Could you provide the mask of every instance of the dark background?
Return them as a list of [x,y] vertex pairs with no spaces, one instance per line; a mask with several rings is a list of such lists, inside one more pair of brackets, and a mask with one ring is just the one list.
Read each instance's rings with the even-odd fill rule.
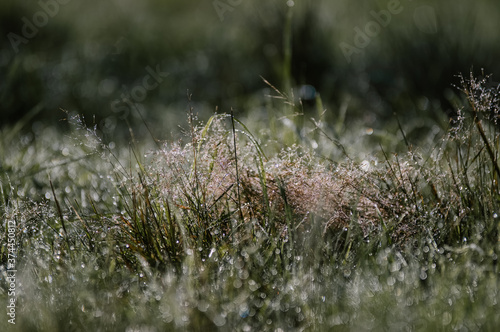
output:
[[[243,114],[250,116],[265,105],[265,94],[270,92],[260,75],[284,92],[292,87],[296,97],[304,99],[305,113],[314,102],[312,91],[320,94],[330,120],[335,118],[343,104],[348,103],[348,120],[362,118],[370,125],[385,123],[396,111],[406,123],[423,118],[439,119],[442,113],[452,115],[458,92],[455,87],[458,73],[493,74],[491,84],[500,79],[500,45],[499,41],[500,3],[494,0],[399,1],[400,13],[391,15],[390,22],[375,33],[369,44],[348,62],[340,47],[342,41],[353,46],[356,26],[363,30],[374,18],[371,11],[387,10],[393,1],[296,1],[291,8],[291,1],[222,1],[227,11],[218,13],[213,1],[92,1],[72,0],[32,1],[1,1],[0,8],[0,125],[3,129],[23,120],[25,130],[30,130],[30,124],[39,121],[64,127],[64,110],[84,114],[89,122],[95,122],[105,134],[116,135],[119,130],[143,121],[131,105],[137,106],[147,121],[166,138],[179,122],[183,122],[189,105],[194,106],[201,118],[215,111],[224,112],[233,107]],[[130,105],[121,97],[143,83],[148,67],[170,73],[141,100],[129,100]],[[33,23],[37,18],[39,25],[36,34],[18,45],[18,52],[12,44],[12,33],[23,38],[26,20]],[[287,32],[291,39],[291,65],[287,66],[285,53]],[[303,85],[311,85],[314,89],[304,90]],[[188,90],[192,95],[190,104],[187,95]]]

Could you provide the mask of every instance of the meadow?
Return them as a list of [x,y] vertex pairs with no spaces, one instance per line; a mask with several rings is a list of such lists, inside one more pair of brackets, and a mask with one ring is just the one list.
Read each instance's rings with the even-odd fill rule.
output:
[[[500,179],[500,85],[477,64],[495,72],[495,2],[484,0],[469,8],[466,3],[418,1],[380,1],[352,6],[346,1],[263,2],[217,1],[196,7],[152,0],[129,6],[112,1],[93,6],[75,1],[54,1],[51,8],[27,2],[0,5],[2,35],[13,31],[28,42],[6,38],[0,53],[2,120],[0,135],[0,212],[1,218],[0,285],[0,331],[489,331],[495,331],[499,325]],[[23,17],[38,24],[38,32],[26,36]],[[75,14],[96,12],[89,20]],[[108,16],[110,6],[116,15]]]

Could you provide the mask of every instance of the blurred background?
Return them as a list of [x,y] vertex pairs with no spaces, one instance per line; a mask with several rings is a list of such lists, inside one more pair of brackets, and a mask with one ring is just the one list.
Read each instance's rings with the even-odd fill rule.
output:
[[302,114],[318,116],[318,102],[325,123],[335,123],[347,128],[353,122],[368,128],[381,128],[394,119],[395,111],[410,133],[425,132],[431,122],[443,125],[447,116],[452,115],[458,92],[452,85],[459,83],[456,74],[473,72],[477,75],[492,73],[491,85],[500,80],[500,4],[497,0],[385,1],[311,0],[198,1],[122,0],[84,1],[80,0],[7,0],[0,3],[0,125],[2,131],[21,122],[22,132],[30,132],[41,126],[54,125],[64,128],[66,115],[61,109],[85,115],[88,124],[96,124],[103,137],[114,138],[127,134],[129,125],[141,132],[144,118],[158,139],[175,139],[179,124],[185,124],[186,112],[191,105],[203,120],[216,110],[226,113],[233,107],[238,116],[253,119],[261,125],[274,113],[280,116],[280,104],[266,96],[277,94],[262,79],[266,80],[298,105]]

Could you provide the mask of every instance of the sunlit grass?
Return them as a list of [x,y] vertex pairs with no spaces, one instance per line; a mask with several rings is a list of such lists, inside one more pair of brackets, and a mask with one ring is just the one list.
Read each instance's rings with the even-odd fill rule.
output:
[[[129,146],[106,142],[79,117],[73,118],[72,134],[63,136],[49,128],[40,128],[35,137],[18,136],[13,144],[2,144],[1,204],[2,228],[6,229],[7,220],[17,220],[16,238],[18,246],[16,326],[11,326],[2,318],[2,329],[55,331],[78,330],[224,330],[231,331],[356,330],[495,330],[499,323],[498,307],[499,198],[498,171],[498,92],[473,77],[463,80],[464,102],[449,130],[441,133],[431,150],[407,143],[407,153],[392,153],[389,145],[355,154],[336,137],[335,124],[324,123],[320,117],[300,125],[309,130],[296,131],[299,122],[275,119],[279,130],[254,134],[244,123],[228,114],[216,114],[205,123],[197,123],[190,111],[185,140],[161,144],[147,152],[134,140]],[[0,299],[6,304],[5,271],[6,251],[2,245]],[[407,140],[403,122],[400,131],[403,143]],[[322,143],[320,150],[310,142]]]

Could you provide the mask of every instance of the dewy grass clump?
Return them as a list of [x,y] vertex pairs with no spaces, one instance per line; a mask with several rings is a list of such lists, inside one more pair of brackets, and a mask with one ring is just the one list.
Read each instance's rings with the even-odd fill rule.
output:
[[[190,144],[171,144],[157,152],[152,165],[145,172],[139,188],[135,188],[133,192],[155,193],[155,200],[163,211],[168,211],[168,222],[178,242],[175,252],[180,253],[180,248],[199,248],[204,256],[220,244],[234,245],[247,237],[248,229],[285,242],[313,229],[319,229],[322,241],[328,242],[328,236],[338,237],[342,232],[357,233],[356,238],[344,239],[337,245],[382,238],[390,244],[407,245],[423,235],[430,235],[435,242],[449,245],[461,242],[476,231],[466,220],[477,218],[489,225],[493,240],[497,231],[492,219],[495,214],[493,206],[498,189],[496,169],[497,161],[491,145],[498,140],[498,128],[494,125],[497,96],[472,78],[463,84],[473,117],[462,116],[465,110],[459,110],[449,135],[436,145],[430,156],[426,156],[410,145],[408,155],[390,157],[382,150],[385,161],[377,166],[359,165],[349,159],[343,162],[328,165],[320,161],[308,150],[296,145],[288,148],[269,160],[251,133],[243,126],[236,137],[238,141],[236,152],[233,145],[233,133],[225,125],[225,115],[214,116],[205,126],[193,128]],[[489,121],[494,123],[485,129],[476,110],[480,106],[483,114],[488,112],[484,105],[490,106]],[[481,107],[472,97],[482,89]],[[481,188],[479,197],[473,188]],[[467,125],[468,118],[474,119]]]
[[[151,153],[145,162],[136,148],[129,148],[134,161],[127,166],[112,148],[91,137],[88,145],[82,140],[75,151],[98,157],[92,170],[87,159],[75,159],[67,172],[54,172],[43,187],[47,200],[39,203],[27,202],[15,189],[9,174],[2,174],[1,220],[16,220],[19,251],[18,329],[57,330],[79,329],[108,330],[330,330],[335,328],[380,330],[493,329],[500,323],[498,313],[499,210],[498,159],[499,149],[498,90],[484,87],[481,80],[463,80],[466,102],[454,118],[451,128],[429,153],[408,144],[408,153],[397,155],[381,149],[378,163],[366,164],[349,159],[325,161],[298,143],[273,156],[266,155],[258,139],[238,120],[229,115],[215,115],[203,125],[195,126],[190,113],[188,142],[167,143]],[[71,175],[85,170],[92,187],[61,191],[59,184],[71,188]],[[0,276],[5,277],[6,250],[2,250]],[[6,289],[0,288],[0,298],[6,298]],[[95,131],[82,130],[87,136]]]
[[376,174],[364,171],[353,163],[333,167],[322,165],[308,152],[296,146],[287,149],[275,157],[268,160],[254,137],[244,127],[238,133],[249,139],[245,141],[238,139],[236,153],[233,146],[233,132],[224,126],[225,115],[215,115],[205,126],[193,128],[191,142],[184,145],[177,143],[169,144],[154,154],[152,164],[144,168],[127,192],[132,201],[127,204],[127,215],[114,218],[130,238],[126,242],[147,259],[152,259],[157,264],[181,261],[186,252],[196,251],[203,257],[207,257],[214,249],[228,246],[236,248],[244,241],[254,241],[257,233],[282,244],[289,243],[292,248],[296,237],[312,228],[320,228],[319,239],[354,226],[365,238],[380,225],[381,218],[387,217],[391,202],[381,196],[373,182]]

